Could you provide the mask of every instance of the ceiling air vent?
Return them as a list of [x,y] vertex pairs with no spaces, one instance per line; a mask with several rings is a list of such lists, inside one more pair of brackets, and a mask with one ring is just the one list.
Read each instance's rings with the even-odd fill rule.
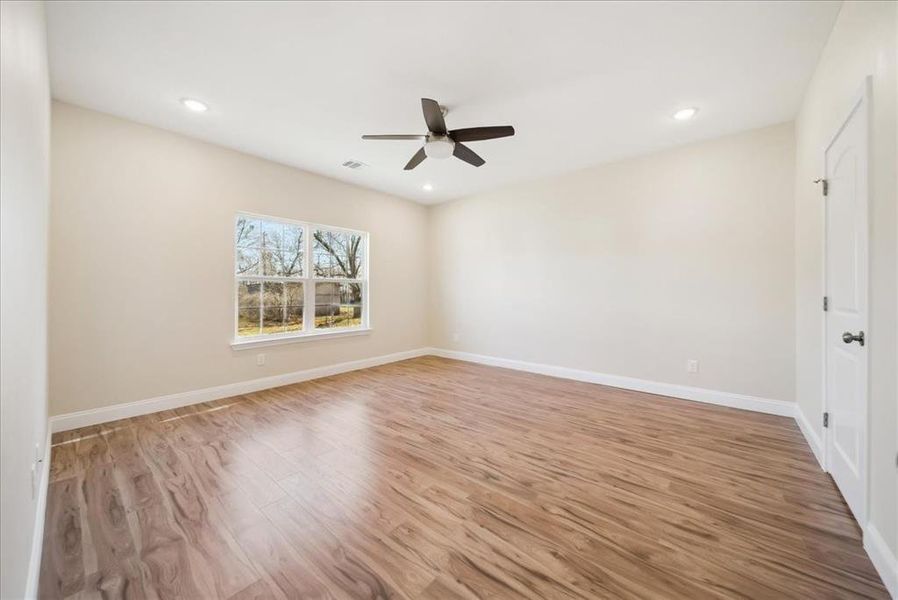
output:
[[350,169],[358,169],[366,165],[360,161],[352,160],[348,160],[341,165]]

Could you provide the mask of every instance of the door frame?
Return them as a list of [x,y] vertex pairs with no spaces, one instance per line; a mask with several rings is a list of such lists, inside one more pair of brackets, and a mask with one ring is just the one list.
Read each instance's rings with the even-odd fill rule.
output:
[[[867,292],[863,308],[864,316],[863,330],[869,336],[871,282],[869,249],[870,243],[871,171],[870,165],[871,147],[871,115],[870,104],[872,96],[872,76],[866,75],[859,89],[852,97],[851,104],[837,123],[835,130],[823,148],[821,160],[822,174],[826,178],[826,154],[843,130],[848,121],[858,109],[862,110],[865,125],[863,145],[865,157],[866,185],[864,202],[865,206],[864,217],[867,232],[864,270],[866,274]],[[870,417],[869,405],[870,389],[870,354],[872,347],[868,342],[863,358],[865,375],[867,383],[862,401],[863,410],[864,442],[861,449],[863,454],[861,515],[854,515],[861,528],[865,530],[869,508],[869,495]],[[823,413],[829,412],[827,350],[827,312],[822,311],[821,328],[823,334],[822,355],[822,385]],[[828,296],[827,226],[828,222],[828,204],[824,196],[822,245],[823,283],[823,296]],[[822,430],[822,451],[824,472],[830,472],[830,453],[831,429],[825,426]]]

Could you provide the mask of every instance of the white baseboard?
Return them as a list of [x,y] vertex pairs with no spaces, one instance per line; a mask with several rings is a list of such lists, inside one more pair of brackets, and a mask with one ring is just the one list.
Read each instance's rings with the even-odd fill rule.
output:
[[418,349],[314,368],[278,375],[196,390],[171,394],[142,400],[54,416],[50,418],[50,432],[58,432],[161,411],[234,396],[367,368],[426,355],[430,353],[426,347]]
[[27,576],[25,596],[26,600],[37,598],[41,561],[49,478],[51,450],[51,433],[48,425],[44,449],[44,454],[41,466],[41,475],[37,490],[37,500],[30,560]]
[[825,471],[826,469],[824,459],[824,448],[823,443],[804,413],[796,402],[795,409],[795,419],[800,429],[812,451],[820,466]]
[[562,367],[435,348],[420,348],[412,350],[235,383],[177,393],[131,402],[59,415],[50,418],[50,432],[59,432],[102,423],[258,391],[431,354],[436,356],[501,367],[666,396],[783,416],[795,416],[795,403],[713,390]]
[[733,393],[667,383],[569,368],[436,348],[431,348],[429,353],[441,357],[524,371],[551,376],[683,399],[788,417],[794,417],[795,403],[786,401],[768,399]]
[[869,523],[864,531],[863,541],[864,547],[874,566],[882,579],[885,586],[893,599],[898,599],[898,558],[890,549],[875,526]]

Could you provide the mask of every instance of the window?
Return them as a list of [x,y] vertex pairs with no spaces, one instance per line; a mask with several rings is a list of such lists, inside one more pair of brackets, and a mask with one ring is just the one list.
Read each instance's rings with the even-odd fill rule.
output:
[[342,331],[363,330],[367,328],[367,233],[251,215],[239,214],[235,225],[236,339],[244,341],[288,338]]

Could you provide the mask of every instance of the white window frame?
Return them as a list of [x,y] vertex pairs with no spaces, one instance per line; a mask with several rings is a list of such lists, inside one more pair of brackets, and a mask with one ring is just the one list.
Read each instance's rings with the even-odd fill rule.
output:
[[[368,232],[341,227],[246,212],[237,212],[230,234],[233,246],[233,337],[231,345],[237,349],[327,338],[361,335],[371,332],[369,299],[370,259],[370,236]],[[304,251],[302,265],[303,277],[268,276],[262,275],[241,275],[237,273],[238,251],[235,230],[240,218],[266,221],[302,227]],[[238,336],[239,298],[239,284],[243,280],[303,283],[303,329],[298,331],[248,336]],[[313,259],[313,233],[316,229],[355,234],[362,237],[363,253],[362,278],[357,279],[318,277],[314,276]],[[315,289],[317,283],[355,283],[360,285],[362,298],[361,325],[353,327],[329,328],[315,328]],[[260,304],[260,319],[262,312]]]

